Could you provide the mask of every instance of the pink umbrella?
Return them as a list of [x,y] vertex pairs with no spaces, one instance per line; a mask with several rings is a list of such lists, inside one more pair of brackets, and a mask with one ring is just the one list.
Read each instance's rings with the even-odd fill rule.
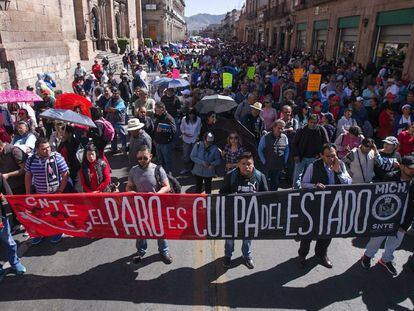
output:
[[8,90],[0,91],[0,103],[11,103],[24,102],[28,102],[43,101],[43,99],[34,93],[29,91],[20,90],[16,90],[12,89],[13,90]]

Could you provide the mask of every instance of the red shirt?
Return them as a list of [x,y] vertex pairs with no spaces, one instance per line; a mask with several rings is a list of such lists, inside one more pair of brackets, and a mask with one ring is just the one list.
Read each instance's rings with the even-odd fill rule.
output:
[[393,117],[385,110],[384,110],[380,113],[379,118],[379,126],[378,137],[384,139],[388,136],[393,136],[394,132],[394,130]]
[[94,64],[92,67],[92,71],[95,76],[98,80],[99,77],[99,74],[102,70],[102,66],[99,64]]
[[414,137],[409,134],[407,130],[403,131],[398,135],[398,140],[400,144],[399,147],[399,153],[403,156],[407,155],[413,152],[414,152]]
[[105,167],[102,171],[103,176],[103,180],[102,183],[98,184],[98,178],[97,173],[95,168],[96,162],[90,163],[88,160],[88,167],[90,183],[90,187],[87,185],[84,173],[82,167],[80,170],[80,177],[82,186],[84,190],[84,192],[91,192],[96,191],[101,192],[109,185],[111,180],[109,164],[105,161],[106,163]]

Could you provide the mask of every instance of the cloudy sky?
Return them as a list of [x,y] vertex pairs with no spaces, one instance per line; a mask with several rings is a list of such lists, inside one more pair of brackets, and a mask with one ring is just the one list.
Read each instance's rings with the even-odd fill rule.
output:
[[244,0],[185,0],[186,5],[185,12],[185,16],[191,16],[200,13],[207,13],[215,15],[223,14],[234,9],[240,9],[244,2]]

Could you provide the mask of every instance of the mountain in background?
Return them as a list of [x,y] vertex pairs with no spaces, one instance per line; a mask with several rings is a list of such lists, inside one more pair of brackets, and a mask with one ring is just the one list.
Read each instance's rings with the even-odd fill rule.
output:
[[220,15],[202,14],[198,14],[188,17],[184,17],[187,23],[187,27],[189,32],[201,30],[202,29],[209,25],[214,24],[218,24],[225,16],[225,14]]

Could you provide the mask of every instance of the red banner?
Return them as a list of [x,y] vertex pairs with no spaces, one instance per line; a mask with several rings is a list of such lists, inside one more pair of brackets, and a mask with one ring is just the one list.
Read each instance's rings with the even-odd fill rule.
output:
[[289,239],[394,235],[405,217],[408,201],[409,183],[391,183],[327,186],[324,190],[308,189],[226,195],[123,193],[77,194],[6,196],[18,218],[32,236],[49,236],[61,233],[78,237],[102,238],[197,239]]
[[6,197],[16,214],[19,220],[33,237],[40,236],[49,236],[61,233],[77,237],[106,238],[150,238],[154,239],[166,236],[170,239],[202,239],[206,237],[202,232],[206,225],[206,213],[203,207],[206,196],[198,194],[185,194],[177,195],[165,194],[161,195],[126,193],[104,193],[100,194],[71,194],[23,196],[19,195]]

